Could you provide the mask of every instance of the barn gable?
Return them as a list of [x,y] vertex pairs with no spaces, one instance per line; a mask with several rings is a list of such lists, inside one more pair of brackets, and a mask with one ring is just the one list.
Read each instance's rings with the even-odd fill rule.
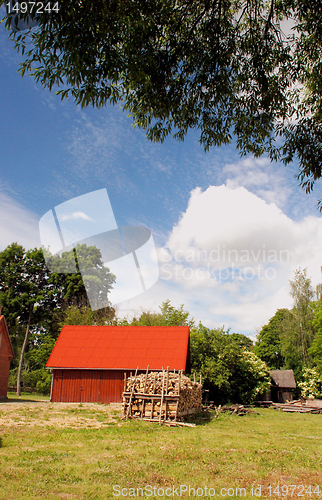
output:
[[11,342],[9,335],[8,329],[3,314],[0,317],[0,399],[7,399],[8,380],[9,376],[10,362],[14,355]]
[[150,370],[160,370],[167,367],[171,370],[177,370],[190,371],[190,360],[189,327],[145,326],[77,326],[65,325],[62,330],[45,367],[52,369],[54,373],[51,400],[55,401],[121,402],[124,380],[124,373],[128,374],[136,370],[145,371],[148,365]]

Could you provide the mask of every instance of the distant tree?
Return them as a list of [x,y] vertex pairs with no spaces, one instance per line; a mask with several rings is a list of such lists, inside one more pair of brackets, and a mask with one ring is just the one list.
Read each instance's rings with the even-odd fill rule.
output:
[[297,345],[300,344],[303,365],[307,365],[309,363],[308,354],[308,350],[314,337],[314,332],[312,323],[314,315],[312,305],[312,301],[314,296],[314,292],[311,284],[311,280],[307,275],[307,269],[302,270],[299,269],[295,271],[294,279],[290,281],[291,295],[294,301],[294,306],[292,310],[293,317],[298,328],[293,327],[294,337],[298,334],[299,336],[299,340],[295,341]]
[[254,345],[252,340],[248,337],[242,334],[237,333],[234,333],[230,334],[232,340],[236,342],[240,347],[246,350],[253,350]]
[[270,369],[281,369],[285,363],[285,359],[282,354],[281,339],[283,332],[284,318],[288,311],[285,309],[279,309],[269,321],[267,325],[265,325],[259,333],[254,348],[254,353],[267,364]]
[[315,336],[309,349],[309,355],[313,358],[313,362],[322,377],[322,303],[321,298],[317,304],[314,313],[313,325],[315,330]]
[[293,312],[293,310],[287,310],[283,319],[283,328],[281,334],[281,353],[284,359],[283,369],[291,369],[294,371],[295,379],[300,380],[302,371],[308,360],[307,351],[303,357],[303,347],[301,331],[297,316]]
[[295,271],[294,279],[290,281],[290,293],[294,301],[294,305],[291,310],[285,309],[279,309],[276,313],[262,329],[259,333],[255,344],[254,351],[261,359],[267,363],[270,369],[290,369],[294,370],[295,378],[301,381],[302,372],[305,367],[313,367],[312,363],[313,351],[311,347],[315,337],[315,330],[318,323],[314,323],[314,316],[317,305],[313,300],[314,294],[310,279],[307,275],[307,270],[299,269]]
[[[67,252],[63,252],[62,255],[56,255],[52,256],[49,252],[45,250],[46,260],[51,270],[50,280],[58,286],[61,291],[60,298],[60,306],[64,303],[70,305],[79,305],[80,307],[84,305],[84,301],[89,304],[88,296],[91,297],[91,303],[94,303],[95,309],[106,307],[106,299],[116,280],[116,278],[104,264],[102,258],[100,250],[95,246],[88,246],[85,244],[77,244],[75,248]],[[81,271],[86,271],[86,273],[82,275]],[[75,273],[75,264],[77,271]],[[86,284],[85,288],[84,279]]]
[[56,337],[51,332],[44,328],[37,326],[39,327],[32,332],[31,331],[29,349],[25,356],[27,365],[27,368],[22,375],[23,383],[34,390],[43,394],[49,394],[51,385],[52,374],[45,367],[56,341]]
[[183,305],[177,308],[171,305],[170,300],[165,300],[160,307],[160,311],[159,313],[147,311],[142,312],[138,319],[134,317],[131,322],[130,325],[155,326],[194,326],[194,320],[189,318],[189,312],[185,310]]
[[[182,141],[191,128],[200,132],[200,143],[206,148],[231,142],[233,133],[236,138],[236,145],[242,155],[250,153],[258,157],[266,153],[274,160],[280,160],[286,164],[298,159],[300,169],[297,177],[308,192],[312,190],[315,181],[321,177],[322,158],[321,35],[322,19],[320,2],[316,0],[282,0],[278,1],[226,0],[205,1],[161,0],[140,1],[65,0],[59,3],[59,11],[36,14],[36,8],[29,17],[38,21],[38,28],[24,33],[15,32],[14,11],[9,15],[6,25],[16,46],[25,55],[21,64],[21,74],[30,73],[46,88],[55,89],[57,85],[62,87],[58,92],[64,99],[70,94],[80,106],[92,105],[100,108],[107,103],[121,103],[123,109],[131,115],[135,124],[147,130],[148,139],[161,142],[170,134]],[[292,34],[284,34],[282,21],[292,21]],[[0,5],[6,4],[8,0],[0,0]],[[28,18],[28,10],[21,18]]]
[[110,307],[103,308],[99,310],[93,311],[85,299],[81,305],[75,303],[64,308],[62,312],[61,319],[59,323],[60,330],[64,325],[109,325],[113,324],[118,321],[115,317],[115,312],[114,308]]
[[0,253],[0,298],[4,307],[4,313],[9,319],[9,326],[14,322],[25,325],[25,333],[23,343],[21,347],[17,376],[17,394],[19,397],[21,390],[21,375],[23,367],[24,355],[27,348],[30,329],[42,319],[51,314],[52,309],[56,307],[59,290],[49,281],[49,271],[45,263],[42,251],[35,248],[26,252],[24,248],[15,242]]

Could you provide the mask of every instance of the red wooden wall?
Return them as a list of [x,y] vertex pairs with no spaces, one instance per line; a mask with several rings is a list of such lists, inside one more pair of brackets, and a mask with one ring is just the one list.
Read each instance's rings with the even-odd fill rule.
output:
[[10,340],[5,322],[3,316],[1,316],[0,325],[0,399],[7,399],[7,393],[9,373],[10,366],[10,362],[13,357],[13,352]]
[[10,365],[11,358],[7,353],[2,351],[1,353],[0,351],[0,399],[6,399],[7,397],[8,382]]
[[[124,374],[125,370],[102,370],[54,369],[51,399],[52,402],[98,402],[106,404],[113,402],[122,402],[122,395],[124,388]],[[129,376],[129,371],[126,375]]]

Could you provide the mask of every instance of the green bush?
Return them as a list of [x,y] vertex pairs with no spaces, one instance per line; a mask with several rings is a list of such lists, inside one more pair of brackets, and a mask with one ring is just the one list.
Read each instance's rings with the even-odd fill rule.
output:
[[204,389],[209,390],[209,398],[217,404],[238,403],[248,404],[253,402],[259,393],[264,392],[270,388],[270,378],[267,366],[252,352],[247,349],[243,336],[215,329],[210,330],[200,324],[197,328],[191,328],[191,357],[192,371],[196,373],[198,379],[201,373]]
[[315,368],[305,368],[302,373],[302,381],[297,384],[301,390],[301,394],[303,397],[314,398],[322,398],[322,377]]
[[[50,393],[52,375],[49,371],[44,368],[41,368],[33,371],[23,370],[21,376],[22,387],[31,389],[35,392],[45,395],[49,395]],[[9,378],[8,387],[16,387],[17,383],[17,373],[19,369],[15,368],[9,371]]]

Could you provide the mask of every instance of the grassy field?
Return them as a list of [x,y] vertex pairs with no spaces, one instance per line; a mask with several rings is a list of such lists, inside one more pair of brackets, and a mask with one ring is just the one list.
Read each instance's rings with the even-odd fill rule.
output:
[[98,500],[118,498],[257,498],[322,498],[322,415],[298,414],[288,414],[269,409],[260,409],[258,414],[251,414],[242,417],[224,414],[210,421],[202,421],[194,428],[170,428],[151,423],[120,420],[120,406],[111,405],[31,403],[18,403],[0,404],[0,500],[37,499],[55,500],[59,499]]
[[45,396],[40,394],[37,394],[33,393],[33,394],[22,392],[20,397],[15,394],[17,393],[9,392],[7,394],[9,400],[12,401],[49,401],[49,396]]

